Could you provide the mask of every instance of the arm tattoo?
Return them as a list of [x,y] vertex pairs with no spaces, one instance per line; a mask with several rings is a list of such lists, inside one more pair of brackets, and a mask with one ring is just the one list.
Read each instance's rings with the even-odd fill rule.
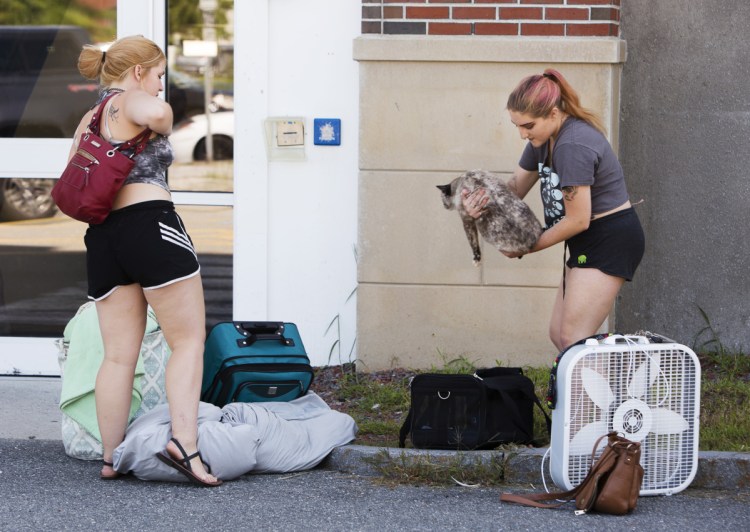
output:
[[111,105],[108,111],[109,118],[113,119],[116,123],[118,120],[118,116],[119,108],[118,108],[113,105]]
[[575,197],[576,196],[578,187],[576,186],[567,186],[562,188],[563,195],[565,200],[568,201],[572,201]]

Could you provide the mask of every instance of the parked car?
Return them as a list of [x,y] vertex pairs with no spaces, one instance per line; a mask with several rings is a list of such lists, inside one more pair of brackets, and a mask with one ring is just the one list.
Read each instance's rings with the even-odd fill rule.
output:
[[[4,26],[0,27],[0,48],[3,52],[0,67],[0,137],[51,138],[72,138],[80,118],[96,100],[98,85],[82,77],[77,68],[77,59],[83,45],[90,42],[89,34],[82,28],[75,26]],[[0,221],[42,218],[54,215],[57,209],[50,195],[54,180],[29,178],[0,178]]]
[[[168,90],[167,99],[173,109],[174,123],[178,124],[185,119],[195,115],[205,113],[205,103],[204,99],[205,91],[203,82],[188,75],[178,70],[170,70],[168,74]],[[230,87],[222,86],[214,87],[209,109],[213,112],[233,109],[233,92]]]
[[[170,138],[173,148],[176,163],[186,163],[206,160],[206,149],[207,143],[206,139],[208,127],[206,114],[200,114],[190,118],[177,125]],[[210,113],[211,127],[213,142],[213,160],[233,160],[234,115],[233,111],[222,111],[214,113]]]
[[89,35],[83,28],[75,26],[0,26],[0,48],[3,52],[0,69],[0,137],[52,138],[72,137],[81,117],[96,100],[98,89],[97,83],[84,79],[77,70],[77,62],[82,46],[91,42]]
[[57,208],[51,196],[51,191],[56,179],[28,178],[7,178],[0,180],[0,221],[11,221],[51,217],[57,212]]

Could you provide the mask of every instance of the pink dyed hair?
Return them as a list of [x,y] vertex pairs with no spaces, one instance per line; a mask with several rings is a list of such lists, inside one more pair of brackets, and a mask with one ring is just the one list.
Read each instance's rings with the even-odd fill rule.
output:
[[527,114],[535,118],[547,117],[555,107],[568,114],[585,121],[606,135],[606,131],[601,120],[596,114],[581,106],[578,95],[559,71],[552,69],[546,69],[543,74],[534,75],[524,78],[509,96],[506,108],[511,111]]

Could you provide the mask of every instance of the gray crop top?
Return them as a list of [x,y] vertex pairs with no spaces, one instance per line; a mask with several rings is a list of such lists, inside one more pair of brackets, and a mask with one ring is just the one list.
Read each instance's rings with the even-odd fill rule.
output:
[[[173,150],[168,137],[158,134],[147,142],[146,147],[137,155],[133,157],[135,165],[126,179],[124,185],[136,183],[152,184],[170,191],[166,180],[166,171],[173,160]],[[106,136],[115,147],[126,141],[113,139],[109,130],[108,113],[103,113],[102,129]],[[98,103],[112,91],[106,89],[100,95]],[[134,148],[122,150],[123,155],[132,156]],[[115,97],[110,100],[110,104],[117,98]]]
[[528,142],[518,164],[526,170],[538,172],[546,225],[550,227],[559,221],[564,215],[561,187],[582,185],[591,187],[592,214],[602,213],[624,204],[629,198],[622,168],[611,146],[603,134],[584,121],[571,116],[564,121],[557,137],[550,166],[548,143],[536,149]]

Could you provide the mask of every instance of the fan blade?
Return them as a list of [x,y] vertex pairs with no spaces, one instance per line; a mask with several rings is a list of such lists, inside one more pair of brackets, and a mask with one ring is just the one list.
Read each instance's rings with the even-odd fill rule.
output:
[[641,398],[646,394],[647,390],[655,381],[659,371],[660,359],[660,355],[657,354],[648,356],[648,361],[641,364],[635,372],[631,380],[628,385],[628,392],[630,397],[637,398]]
[[[570,455],[586,455],[591,454],[593,446],[597,439],[608,432],[606,421],[601,420],[585,425],[581,428],[571,440],[569,452]],[[602,445],[606,444],[606,439],[602,439]]]
[[652,421],[651,432],[658,435],[671,434],[675,434],[683,432],[689,428],[689,423],[682,416],[675,412],[667,409],[656,408],[652,410],[653,419]]
[[608,381],[597,372],[588,368],[581,368],[581,377],[585,391],[595,405],[601,409],[606,411],[614,399],[614,395],[609,385]]

